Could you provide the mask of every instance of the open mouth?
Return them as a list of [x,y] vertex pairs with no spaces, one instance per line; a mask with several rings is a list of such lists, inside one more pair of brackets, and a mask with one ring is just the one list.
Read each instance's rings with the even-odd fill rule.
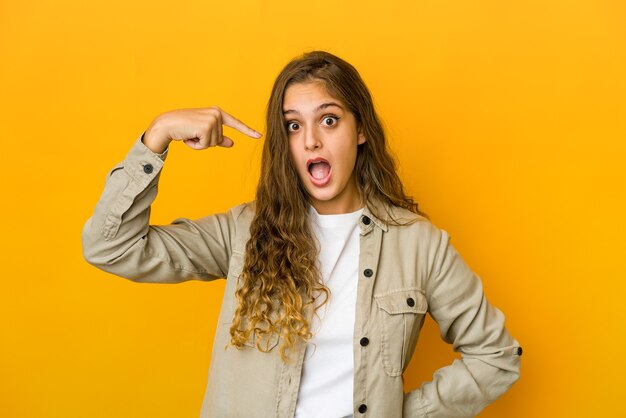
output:
[[307,166],[311,181],[318,186],[322,186],[326,184],[330,181],[331,173],[331,167],[327,160],[320,158],[316,158],[308,161]]

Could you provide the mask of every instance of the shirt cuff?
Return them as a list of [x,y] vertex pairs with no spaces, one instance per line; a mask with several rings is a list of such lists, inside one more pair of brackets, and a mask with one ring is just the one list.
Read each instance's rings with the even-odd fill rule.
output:
[[130,150],[127,154],[125,160],[120,165],[124,167],[125,171],[143,188],[147,187],[157,176],[160,172],[164,164],[167,154],[167,150],[160,154],[155,153],[146,146],[142,141],[143,134],[136,139]]
[[[164,161],[167,155],[169,148],[169,144],[166,149],[161,153],[154,153],[153,151],[146,147],[150,152],[157,156],[163,161]],[[145,133],[145,130],[140,137],[139,142],[141,142],[141,144],[145,146],[144,142],[143,141]]]

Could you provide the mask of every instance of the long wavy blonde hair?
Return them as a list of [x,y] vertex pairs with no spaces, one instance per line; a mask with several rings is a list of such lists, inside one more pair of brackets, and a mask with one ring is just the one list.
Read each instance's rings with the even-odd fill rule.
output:
[[[293,351],[299,339],[306,341],[312,337],[306,310],[313,307],[314,314],[327,302],[331,291],[321,282],[319,269],[316,264],[319,252],[314,235],[309,225],[309,196],[301,182],[289,154],[288,134],[282,112],[284,93],[290,84],[322,80],[330,95],[344,103],[352,113],[365,134],[366,142],[358,146],[355,168],[358,190],[372,213],[380,219],[379,208],[372,205],[373,201],[383,202],[385,206],[398,206],[427,217],[410,196],[406,195],[396,171],[396,165],[387,148],[384,130],[376,113],[370,93],[356,69],[349,63],[334,55],[324,51],[312,51],[295,58],[287,64],[275,80],[267,108],[267,132],[262,155],[261,172],[256,195],[255,215],[250,227],[250,238],[246,245],[244,263],[236,292],[238,304],[230,330],[231,340],[228,345],[239,348],[255,334],[255,347],[262,352],[269,352],[271,336],[278,337],[282,340],[279,351],[282,360],[288,362],[287,351]],[[316,303],[323,293],[323,303]]]

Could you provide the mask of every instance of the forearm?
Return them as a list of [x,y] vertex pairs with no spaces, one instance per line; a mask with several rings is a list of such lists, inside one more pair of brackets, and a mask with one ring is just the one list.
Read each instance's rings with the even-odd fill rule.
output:
[[505,326],[505,316],[500,310],[490,304],[485,296],[480,278],[468,267],[454,248],[450,245],[447,233],[443,230],[436,258],[433,264],[433,272],[429,280],[426,293],[429,305],[429,312],[438,325],[442,339],[453,346],[454,351],[461,352],[462,359],[438,370],[434,373],[432,381],[425,383],[418,389],[405,395],[404,412],[407,417],[426,417],[430,418],[473,417],[508,390],[519,379],[521,348],[519,342],[510,335]]
[[431,381],[423,383],[421,387],[404,395],[404,417],[423,417],[434,418],[475,417],[489,404],[493,402],[503,394],[518,380],[520,375],[519,342],[512,338],[503,327],[498,343],[487,348],[475,348],[471,354],[469,350],[462,352],[462,360],[455,359],[452,364],[439,369],[435,372]]
[[147,282],[174,283],[192,279],[209,280],[226,275],[229,255],[231,225],[228,215],[223,214],[207,217],[197,222],[184,218],[177,219],[170,225],[150,225],[150,209],[157,195],[159,177],[164,163],[166,151],[161,155],[154,154],[138,138],[124,160],[113,168],[107,177],[104,189],[92,216],[86,222],[82,231],[83,254],[87,261],[100,269],[134,281]]

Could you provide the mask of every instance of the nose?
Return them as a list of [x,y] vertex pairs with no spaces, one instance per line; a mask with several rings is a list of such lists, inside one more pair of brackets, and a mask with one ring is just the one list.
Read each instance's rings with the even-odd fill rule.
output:
[[306,128],[304,142],[305,149],[309,151],[312,150],[319,149],[322,144],[321,139],[316,127]]

